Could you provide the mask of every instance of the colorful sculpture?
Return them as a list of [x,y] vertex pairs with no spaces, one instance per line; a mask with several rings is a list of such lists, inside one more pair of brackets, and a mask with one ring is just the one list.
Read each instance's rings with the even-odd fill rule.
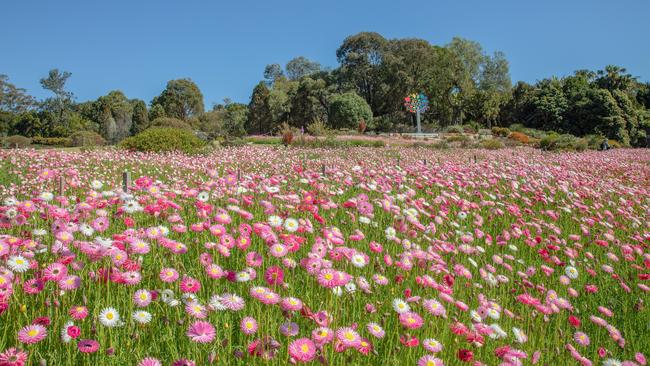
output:
[[404,98],[404,105],[410,113],[416,113],[417,129],[417,134],[421,133],[420,114],[428,109],[428,98],[422,93],[414,93]]

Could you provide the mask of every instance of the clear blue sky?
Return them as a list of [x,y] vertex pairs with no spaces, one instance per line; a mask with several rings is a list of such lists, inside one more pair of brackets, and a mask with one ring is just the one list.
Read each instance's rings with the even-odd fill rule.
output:
[[168,79],[189,77],[197,83],[204,94],[207,108],[227,97],[239,102],[248,102],[253,86],[262,78],[264,66],[270,63],[284,64],[293,57],[302,55],[326,66],[336,67],[335,51],[346,36],[362,31],[376,31],[388,38],[417,37],[435,44],[446,44],[455,36],[476,40],[489,52],[502,50],[510,62],[512,79],[531,82],[553,75],[567,75],[578,69],[597,69],[609,64],[621,65],[643,80],[650,80],[650,44],[647,24],[650,13],[649,0],[427,0],[413,1],[355,0],[211,1],[159,0],[75,0],[9,0],[2,3],[2,30],[0,34],[0,72],[9,75],[11,81],[39,98],[47,96],[38,81],[51,67],[73,72],[68,87],[80,101],[96,98],[114,89],[120,89],[130,98],[141,98],[148,102],[163,89]]

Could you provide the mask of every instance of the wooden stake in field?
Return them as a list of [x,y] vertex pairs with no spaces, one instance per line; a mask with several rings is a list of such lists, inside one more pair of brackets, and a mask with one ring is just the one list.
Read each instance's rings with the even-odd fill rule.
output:
[[323,164],[322,163],[321,172],[322,170],[322,175],[325,175],[326,169],[325,165]]
[[128,193],[131,182],[131,176],[129,171],[124,171],[122,175],[122,186],[123,192]]
[[64,193],[65,179],[63,176],[59,176],[59,180],[58,191],[59,196],[64,196]]
[[423,159],[423,165],[426,166],[427,166],[427,160],[425,159]]

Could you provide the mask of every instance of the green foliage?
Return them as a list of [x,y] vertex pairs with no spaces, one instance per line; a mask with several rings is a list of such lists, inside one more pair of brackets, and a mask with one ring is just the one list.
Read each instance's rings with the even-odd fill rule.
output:
[[99,134],[95,132],[91,131],[79,131],[69,136],[71,141],[71,145],[77,147],[89,147],[102,146],[106,144],[106,140]]
[[168,81],[167,85],[161,94],[152,100],[151,105],[160,104],[164,110],[166,116],[183,120],[185,120],[203,113],[204,109],[203,96],[197,85],[190,79],[177,79]]
[[326,136],[332,133],[332,132],[327,126],[321,119],[314,119],[307,127],[307,132],[313,136]]
[[29,147],[31,143],[31,139],[27,137],[19,135],[14,135],[3,138],[2,142],[4,147],[11,148],[22,148]]
[[494,136],[503,137],[507,137],[511,132],[512,131],[508,128],[500,127],[492,127],[491,131]]
[[315,73],[319,71],[321,67],[319,63],[311,61],[304,57],[300,56],[289,61],[285,68],[287,77],[291,80],[296,80],[301,78]]
[[187,153],[194,153],[198,151],[207,144],[205,143],[188,130],[165,127],[153,127],[144,131],[137,135],[127,138],[120,143],[120,147],[140,151],[156,152],[173,151],[179,151]]
[[270,103],[269,105],[270,94],[269,90],[264,82],[261,82],[254,88],[251,100],[248,106],[249,112],[246,126],[246,130],[250,133],[263,134],[268,132],[272,129],[273,121],[273,116],[271,110]]
[[463,142],[463,143],[471,141],[469,140],[471,139],[467,136],[463,135],[451,135],[453,136],[448,136],[445,138],[446,142],[452,143],[453,142]]
[[568,134],[559,134],[552,132],[547,135],[540,140],[540,147],[544,150],[555,151],[553,150],[568,151],[582,151],[587,149],[589,145],[589,140],[582,138],[578,138],[572,135]]
[[486,140],[482,140],[479,144],[480,147],[485,149],[494,150],[504,148],[505,146],[501,141],[494,139],[484,139]]
[[44,137],[36,136],[32,138],[32,144],[51,146],[65,147],[72,146],[72,139],[68,137]]
[[166,117],[162,117],[156,119],[151,122],[151,127],[166,127],[179,129],[192,130],[192,126],[191,126],[186,122],[182,120],[174,118]]
[[464,133],[464,130],[462,126],[458,125],[449,125],[451,126],[446,126],[443,130],[443,132],[448,133],[453,133],[460,134]]
[[340,94],[333,97],[330,105],[329,120],[331,125],[335,128],[351,128],[356,129],[360,120],[368,121],[372,120],[372,112],[365,100],[355,93],[350,92],[348,93]]

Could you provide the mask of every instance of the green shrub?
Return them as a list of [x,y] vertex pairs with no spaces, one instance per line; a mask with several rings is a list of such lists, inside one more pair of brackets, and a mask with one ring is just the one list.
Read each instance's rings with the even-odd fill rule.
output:
[[492,135],[492,131],[489,129],[479,129],[478,132],[479,135],[483,136],[487,136]]
[[65,147],[72,146],[72,142],[71,138],[61,137],[44,137],[36,136],[32,138],[32,143],[40,145],[53,146]]
[[159,117],[152,121],[151,124],[152,127],[165,127],[190,130],[193,128],[189,124],[179,119],[167,117]]
[[24,136],[18,135],[13,135],[11,136],[5,137],[3,140],[3,146],[10,148],[24,148],[30,146],[31,142],[31,139]]
[[608,143],[610,147],[611,148],[621,148],[624,146],[621,143],[615,140],[610,139],[609,141],[608,139]]
[[582,151],[587,149],[589,145],[589,141],[584,138],[578,138],[570,134],[562,134],[562,135],[552,132],[541,139],[539,143],[540,148],[552,151],[556,150],[565,151]]
[[190,131],[181,129],[162,127],[152,127],[136,135],[123,140],[119,145],[124,148],[140,151],[162,152],[165,151],[179,151],[187,153],[194,153],[199,151],[206,144]]
[[505,147],[503,143],[501,141],[494,139],[488,139],[481,141],[479,144],[480,147],[485,149],[494,150],[500,149]]
[[307,126],[307,129],[308,133],[314,136],[325,136],[331,133],[333,133],[332,132],[323,121],[319,118],[314,120]]
[[435,142],[433,143],[428,145],[428,147],[435,149],[447,149],[450,147],[446,140],[440,140],[442,141]]
[[453,133],[462,134],[464,131],[463,127],[458,125],[449,125],[451,126],[446,126],[443,130],[443,132],[448,133]]
[[360,121],[372,121],[372,111],[366,100],[353,92],[346,93],[337,95],[332,98],[329,109],[329,123],[336,128],[351,128],[356,130]]
[[80,147],[84,146],[87,147],[102,146],[106,144],[106,140],[99,134],[92,131],[78,131],[69,136],[71,142],[71,146]]
[[470,122],[470,124],[466,124],[459,126],[462,128],[462,132],[464,133],[471,134],[475,134],[477,130],[476,125],[478,125],[474,122]]
[[448,136],[446,137],[446,141],[450,143],[455,142],[467,142],[469,141],[469,137],[464,135],[456,135],[452,136]]
[[491,131],[494,136],[503,137],[508,137],[508,136],[511,132],[512,131],[508,128],[500,127],[492,127]]

